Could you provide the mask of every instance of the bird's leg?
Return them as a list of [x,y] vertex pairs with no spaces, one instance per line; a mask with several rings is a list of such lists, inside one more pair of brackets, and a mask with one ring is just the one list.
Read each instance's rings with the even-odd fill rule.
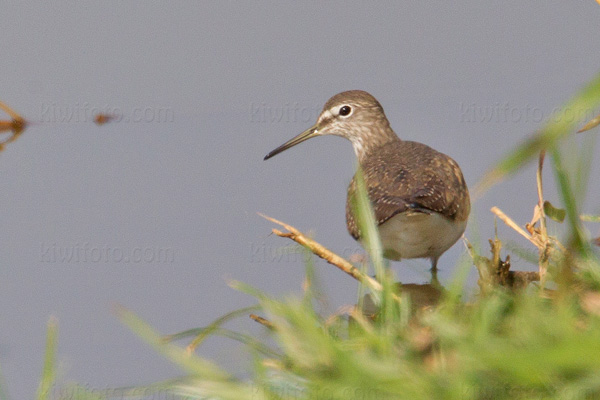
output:
[[431,271],[432,273],[437,272],[437,267],[438,257],[432,257],[430,258],[431,264]]
[[431,260],[431,270],[430,268],[431,276],[431,282],[430,280],[431,285],[436,286],[434,287],[439,287],[440,285],[437,275],[437,265],[438,257],[433,257],[429,260]]

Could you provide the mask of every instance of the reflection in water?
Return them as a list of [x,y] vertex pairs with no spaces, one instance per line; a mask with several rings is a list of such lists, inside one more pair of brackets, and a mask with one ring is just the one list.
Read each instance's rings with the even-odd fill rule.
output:
[[[15,141],[23,132],[29,123],[23,117],[2,101],[0,101],[0,110],[4,111],[11,119],[5,120],[0,120],[0,134],[5,133],[9,133],[9,136],[3,140],[0,140],[0,151],[4,150],[6,145]],[[100,126],[112,121],[121,119],[118,115],[101,113],[95,116],[94,121],[96,124]]]
[[[411,308],[414,312],[429,308],[434,307],[438,304],[445,290],[436,282],[424,284],[403,284],[399,282],[396,284],[397,288],[397,292],[402,294],[410,299]],[[372,300],[371,296],[368,294],[364,296],[363,311],[364,315],[372,317],[378,312],[377,307]]]

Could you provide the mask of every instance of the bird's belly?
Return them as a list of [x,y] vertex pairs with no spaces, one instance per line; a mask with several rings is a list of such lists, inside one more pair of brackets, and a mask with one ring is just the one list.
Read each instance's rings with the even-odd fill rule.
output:
[[437,258],[454,244],[462,235],[466,226],[466,221],[450,220],[436,213],[408,212],[398,214],[378,227],[385,257],[394,260],[399,260],[403,258]]

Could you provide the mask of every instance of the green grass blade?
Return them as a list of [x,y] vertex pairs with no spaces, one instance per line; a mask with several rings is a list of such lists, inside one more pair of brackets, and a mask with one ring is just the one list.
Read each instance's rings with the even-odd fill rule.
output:
[[5,383],[4,377],[1,373],[1,367],[0,370],[0,400],[7,400],[9,399],[5,391],[6,385],[6,381]]
[[551,116],[545,126],[537,133],[508,154],[487,173],[478,184],[476,192],[481,193],[500,181],[506,176],[515,172],[527,163],[535,159],[541,150],[554,148],[558,141],[571,133],[578,122],[573,116],[582,115],[600,107],[600,73],[574,97],[570,100],[558,111]]
[[577,154],[573,156],[575,167],[575,182],[574,189],[578,199],[580,201],[579,206],[583,206],[583,201],[586,197],[587,193],[589,179],[592,168],[594,155],[596,151],[596,143],[598,138],[598,134],[589,134],[584,140],[580,147],[579,145]]
[[383,257],[383,251],[371,203],[368,196],[363,174],[360,166],[356,173],[356,177],[357,189],[354,198],[354,209],[360,231],[362,232],[361,238],[374,266],[378,281],[382,280],[385,273],[385,263]]
[[375,219],[373,209],[368,194],[362,170],[359,165],[355,176],[357,189],[351,201],[354,208],[354,212],[361,234],[361,240],[369,255],[375,271],[377,280],[381,283],[382,287],[381,293],[373,292],[374,298],[380,309],[379,315],[383,317],[386,321],[391,321],[400,316],[397,306],[397,301],[393,298],[396,286],[392,272],[386,265],[383,255],[383,249]]
[[248,313],[259,310],[261,306],[255,305],[252,306],[241,308],[228,313],[218,318],[206,327],[190,329],[185,331],[165,336],[163,339],[168,342],[174,341],[193,336],[198,340],[198,345],[207,336],[211,334],[212,331],[217,329],[225,323],[235,318],[242,316],[247,316]]
[[153,347],[157,351],[187,372],[210,380],[219,381],[226,381],[232,378],[231,376],[209,361],[187,353],[186,351],[177,346],[165,342],[161,336],[156,332],[145,322],[130,311],[122,307],[117,307],[117,313],[121,321],[142,339]]
[[583,214],[585,215],[581,215],[580,218],[582,221],[589,222],[600,222],[600,215],[591,215]]
[[56,376],[56,368],[55,364],[58,332],[58,323],[55,318],[51,317],[48,323],[45,354],[41,380],[36,395],[36,400],[45,400],[50,398],[50,393],[54,384]]
[[552,152],[553,169],[555,173],[559,188],[559,193],[565,208],[567,217],[571,230],[571,237],[575,250],[582,256],[589,254],[590,250],[582,224],[579,215],[575,194],[569,178],[564,168],[561,153],[556,147]]

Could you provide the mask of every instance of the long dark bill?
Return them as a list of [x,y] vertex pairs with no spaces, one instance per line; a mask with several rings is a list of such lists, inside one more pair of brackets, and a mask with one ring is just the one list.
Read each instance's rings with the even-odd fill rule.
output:
[[318,129],[316,125],[298,135],[282,145],[278,147],[269,153],[264,157],[264,161],[296,145],[317,135]]

